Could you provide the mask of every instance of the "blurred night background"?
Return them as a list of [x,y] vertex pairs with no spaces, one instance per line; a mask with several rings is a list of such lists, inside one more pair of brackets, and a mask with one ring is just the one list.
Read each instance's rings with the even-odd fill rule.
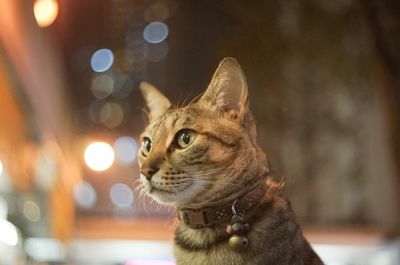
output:
[[251,109],[257,121],[259,141],[265,150],[278,177],[283,179],[294,209],[306,235],[328,265],[400,265],[399,223],[400,216],[400,2],[393,0],[303,0],[260,1],[108,0],[0,0],[0,264],[80,264],[173,265],[171,246],[176,219],[172,211],[140,198],[134,192],[139,174],[136,158],[139,136],[145,124],[144,103],[137,86],[143,79],[155,85],[177,104],[190,101],[205,89],[220,60],[226,57],[235,57],[242,66],[249,84]]

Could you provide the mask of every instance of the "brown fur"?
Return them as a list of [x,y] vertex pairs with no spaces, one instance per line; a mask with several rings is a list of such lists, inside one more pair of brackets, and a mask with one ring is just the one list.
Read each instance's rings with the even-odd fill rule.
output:
[[[209,207],[216,207],[232,202],[257,184],[265,181],[262,177],[269,170],[266,158],[256,141],[255,123],[248,108],[247,85],[244,75],[238,63],[231,57],[222,61],[213,77],[207,90],[199,100],[182,108],[173,107],[166,97],[148,83],[142,83],[141,88],[150,110],[150,122],[142,135],[144,142],[151,141],[151,147],[144,145],[139,156],[139,163],[141,167],[141,185],[145,193],[161,203],[168,204],[178,208],[188,208],[199,209]],[[225,231],[227,223],[221,223],[210,228],[193,229],[182,223],[178,226],[175,236],[175,256],[178,265],[194,264],[210,265],[230,264],[234,265],[281,264],[305,264],[316,265],[322,263],[303,236],[280,184],[268,180],[265,184],[268,190],[265,196],[247,218],[252,228],[246,235],[250,241],[249,249],[237,253],[228,247],[228,236]],[[182,148],[177,142],[182,129],[189,129],[191,140],[190,144]]]

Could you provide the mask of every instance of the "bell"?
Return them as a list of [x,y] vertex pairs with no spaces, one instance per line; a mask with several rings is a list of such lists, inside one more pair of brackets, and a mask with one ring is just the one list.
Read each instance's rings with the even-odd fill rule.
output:
[[248,247],[249,243],[249,241],[247,237],[243,236],[234,235],[229,238],[229,244],[230,248],[231,248],[236,251],[240,251],[244,250]]

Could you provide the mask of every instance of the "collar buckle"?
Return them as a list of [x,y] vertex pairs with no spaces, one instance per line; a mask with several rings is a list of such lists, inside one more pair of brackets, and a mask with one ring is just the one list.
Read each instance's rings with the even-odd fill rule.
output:
[[181,211],[180,218],[185,224],[191,226],[195,228],[200,228],[207,227],[209,224],[209,219],[207,215],[207,209],[200,209],[198,210],[187,210]]

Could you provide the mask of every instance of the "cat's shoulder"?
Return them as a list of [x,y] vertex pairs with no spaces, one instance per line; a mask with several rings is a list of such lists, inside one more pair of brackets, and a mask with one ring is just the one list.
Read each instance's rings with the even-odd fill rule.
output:
[[267,197],[271,197],[278,196],[284,194],[284,187],[285,185],[283,180],[279,181],[279,182],[275,180],[271,177],[267,178],[264,184],[266,189],[266,195]]
[[285,185],[283,180],[277,181],[272,177],[270,177],[266,179],[265,184],[264,182],[266,192],[261,202],[261,208],[269,207],[273,206],[273,208],[286,209],[290,209],[290,203],[288,198],[284,189]]

